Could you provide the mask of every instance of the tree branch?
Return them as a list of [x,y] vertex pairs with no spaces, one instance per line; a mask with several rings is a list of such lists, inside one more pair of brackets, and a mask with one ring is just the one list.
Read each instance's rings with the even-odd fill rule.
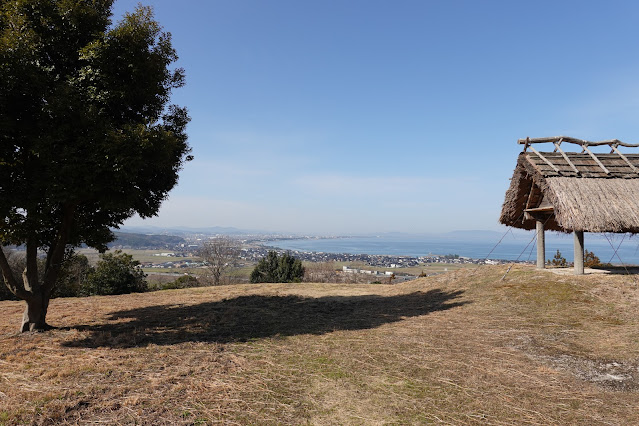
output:
[[25,289],[33,293],[37,293],[40,286],[38,278],[37,256],[38,246],[38,240],[32,236],[27,239],[26,246],[26,267],[23,273],[23,281]]
[[2,247],[0,247],[0,269],[2,270],[2,274],[4,278],[4,281],[8,289],[17,297],[24,300],[31,300],[31,294],[19,286],[17,280],[16,280],[9,264],[6,256]]
[[47,258],[48,263],[43,282],[43,289],[45,293],[51,292],[56,281],[64,259],[64,256],[67,243],[73,224],[76,206],[75,204],[67,204],[63,206],[63,215],[58,234],[57,240],[51,248]]

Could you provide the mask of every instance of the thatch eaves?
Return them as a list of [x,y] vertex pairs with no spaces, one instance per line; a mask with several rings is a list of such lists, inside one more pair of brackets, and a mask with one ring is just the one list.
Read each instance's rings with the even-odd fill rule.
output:
[[639,155],[614,153],[608,154],[593,154],[586,149],[587,153],[555,152],[523,152],[519,155],[510,186],[507,191],[500,218],[500,223],[522,229],[535,229],[537,219],[542,218],[545,223],[545,229],[566,232],[578,231],[593,232],[622,232],[639,233]]

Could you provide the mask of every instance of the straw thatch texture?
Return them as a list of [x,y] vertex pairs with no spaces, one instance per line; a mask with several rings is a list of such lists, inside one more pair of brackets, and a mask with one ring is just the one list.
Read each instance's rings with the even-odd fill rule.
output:
[[[614,154],[598,154],[597,158],[610,170],[608,174],[587,154],[569,153],[569,158],[578,169],[578,175],[559,153],[540,153],[559,169],[559,173],[535,154],[527,152],[520,154],[502,209],[500,223],[519,228],[534,229],[537,221],[523,212],[527,209],[538,207],[542,199],[554,206],[554,212],[544,217],[546,229],[567,232],[577,231],[594,232],[624,232],[639,233],[639,177],[625,161]],[[639,155],[626,155],[635,167],[639,167]]]
[[566,230],[593,232],[639,232],[639,179],[595,179],[558,177],[546,179],[555,211],[556,221]]

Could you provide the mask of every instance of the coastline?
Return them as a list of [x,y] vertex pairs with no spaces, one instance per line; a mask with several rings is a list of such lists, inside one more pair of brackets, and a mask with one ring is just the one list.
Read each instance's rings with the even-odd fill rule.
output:
[[[264,247],[284,251],[289,251],[302,255],[310,261],[318,256],[334,260],[352,261],[353,256],[363,259],[383,256],[393,258],[419,259],[427,261],[433,257],[441,260],[450,255],[455,255],[469,263],[530,263],[535,261],[535,241],[527,235],[499,240],[436,236],[422,237],[417,236],[339,237],[288,238],[260,242]],[[635,240],[608,241],[598,236],[594,236],[586,241],[586,249],[596,254],[603,263],[622,264],[630,265],[639,263],[639,246]],[[558,235],[546,240],[546,257],[551,260],[558,250],[569,263],[573,260],[573,242],[571,236]]]

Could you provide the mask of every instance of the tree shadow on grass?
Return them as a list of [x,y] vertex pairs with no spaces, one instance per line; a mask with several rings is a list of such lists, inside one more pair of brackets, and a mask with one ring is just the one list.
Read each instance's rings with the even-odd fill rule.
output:
[[168,345],[191,341],[199,341],[225,343],[247,341],[253,339],[304,334],[322,334],[338,330],[358,330],[374,328],[387,323],[400,321],[405,318],[424,315],[461,306],[470,302],[464,301],[454,301],[462,295],[463,291],[448,292],[436,289],[430,291],[384,297],[376,295],[356,296],[335,296],[315,298],[291,295],[287,296],[273,296],[253,295],[193,305],[160,305],[116,312],[112,313],[109,319],[117,322],[100,325],[77,326],[73,328],[83,331],[90,331],[90,335],[84,339],[67,342],[65,346],[80,347],[98,347],[102,346],[125,347],[144,346],[149,344]]

